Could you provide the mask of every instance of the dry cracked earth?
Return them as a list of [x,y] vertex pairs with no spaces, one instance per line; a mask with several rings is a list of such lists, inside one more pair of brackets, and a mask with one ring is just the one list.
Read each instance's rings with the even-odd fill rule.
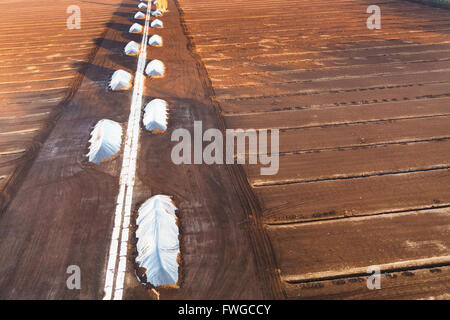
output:
[[[164,27],[156,31],[165,41],[161,48],[148,47],[147,59],[161,59],[168,69],[165,78],[146,80],[142,95],[144,103],[154,98],[166,99],[170,109],[169,128],[164,134],[154,135],[141,130],[133,197],[133,216],[139,205],[154,194],[170,194],[179,209],[181,263],[179,288],[159,288],[160,299],[450,299],[450,11],[404,0],[334,0],[287,0],[280,4],[252,0],[244,1],[168,0],[169,11],[163,16]],[[97,165],[87,162],[89,132],[98,119],[109,118],[127,127],[132,91],[110,92],[106,86],[115,69],[136,72],[137,58],[123,55],[123,47],[131,40],[139,42],[142,35],[128,33],[139,0],[75,0],[27,2],[22,0],[5,0],[0,5],[1,37],[0,62],[0,299],[102,299],[123,154]],[[171,160],[171,132],[180,127],[192,131],[195,120],[203,122],[203,128],[236,129],[279,129],[279,171],[274,175],[260,175],[261,165],[175,165]],[[127,264],[123,293],[123,299],[156,299],[155,294],[137,281],[135,274],[135,244],[131,233],[127,249]],[[68,265],[79,265],[82,273],[81,290],[69,290],[66,285]],[[375,265],[381,268],[381,290],[367,289],[367,267]],[[381,8],[381,29],[367,29],[367,7],[374,4]],[[81,29],[67,29],[66,22],[70,4],[81,7]]]

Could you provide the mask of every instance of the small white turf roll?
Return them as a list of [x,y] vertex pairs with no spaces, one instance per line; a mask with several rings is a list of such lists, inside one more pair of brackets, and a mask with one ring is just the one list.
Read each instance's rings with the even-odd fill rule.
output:
[[158,35],[154,34],[156,35],[153,35],[149,38],[148,43],[151,46],[162,46],[162,38]]
[[168,111],[167,107],[168,105],[166,101],[161,99],[153,99],[145,106],[144,110],[143,123],[146,129],[151,132],[164,132],[167,130],[168,116]]
[[106,119],[101,119],[95,126],[90,135],[91,136],[90,141],[89,152],[86,156],[90,162],[99,163],[106,159],[108,159],[112,157],[119,152],[121,147],[122,141],[122,128],[120,124],[114,121]]
[[141,33],[143,29],[143,26],[137,23],[135,23],[130,27],[129,32],[130,33]]
[[163,13],[160,9],[157,9],[150,14],[154,17],[160,17],[164,14]]
[[134,19],[145,19],[145,14],[139,11],[134,15]]
[[162,28],[163,26],[163,22],[161,20],[157,19],[156,19],[152,21],[150,26],[153,28]]
[[156,60],[152,60],[147,66],[145,70],[145,71],[148,76],[155,77],[163,77],[165,73],[165,68],[163,62],[159,61],[161,60],[154,59]]
[[130,88],[132,84],[131,82],[133,77],[130,73],[120,69],[116,71],[115,71],[112,76],[109,84],[109,88],[114,91],[122,90],[126,90]]
[[126,55],[137,55],[139,52],[140,46],[137,42],[133,41],[131,41],[125,46],[124,51]]

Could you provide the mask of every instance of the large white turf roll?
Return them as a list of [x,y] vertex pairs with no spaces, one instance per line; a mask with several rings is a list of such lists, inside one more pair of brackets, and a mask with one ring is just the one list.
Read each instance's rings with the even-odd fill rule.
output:
[[134,15],[134,19],[145,19],[145,14],[139,11]]
[[178,256],[180,252],[178,239],[179,231],[177,224],[176,207],[169,196],[163,195],[155,195],[146,201],[138,210],[136,235],[137,239],[137,256],[136,261],[141,268],[145,268],[146,281],[156,287],[163,285],[176,285],[178,281]]

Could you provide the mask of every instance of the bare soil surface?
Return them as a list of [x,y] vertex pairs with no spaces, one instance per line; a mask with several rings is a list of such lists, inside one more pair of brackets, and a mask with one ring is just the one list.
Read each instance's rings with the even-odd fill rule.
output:
[[[137,58],[123,55],[122,50],[130,40],[140,42],[142,35],[127,33],[139,2],[126,0],[118,4],[109,14],[110,22],[98,24],[103,28],[103,35],[85,69],[81,74],[81,83],[68,103],[64,105],[47,139],[35,153],[35,160],[31,163],[20,187],[0,217],[0,251],[5,258],[0,261],[0,298],[5,299],[101,299],[104,295],[105,278],[123,155],[123,147],[119,155],[98,165],[87,163],[86,156],[90,131],[97,121],[104,118],[116,121],[126,129],[130,108],[132,91],[112,92],[106,88],[114,70],[123,69],[134,74],[137,66]],[[164,15],[164,29],[150,30],[163,36],[164,45],[160,48],[149,47],[147,59],[159,58],[165,63],[167,74],[163,79],[146,79],[143,104],[156,97],[168,100],[170,112],[169,129],[165,134],[152,134],[142,131],[139,150],[133,208],[155,194],[164,193],[172,196],[178,208],[181,233],[181,289],[160,289],[162,299],[186,298],[197,299],[241,299],[281,297],[281,288],[275,274],[275,265],[270,250],[268,238],[249,213],[253,211],[252,204],[240,191],[237,180],[244,176],[236,173],[237,168],[222,166],[177,166],[172,164],[170,134],[177,127],[191,128],[195,120],[202,120],[205,127],[222,127],[215,106],[211,103],[206,75],[193,55],[183,29],[175,3],[169,2],[170,12]],[[136,280],[134,264],[134,235],[130,234],[124,295],[124,299],[155,299],[154,295]],[[69,290],[66,285],[67,269],[71,265],[79,266],[81,271],[81,290]],[[19,125],[10,120],[7,125],[16,130]]]
[[[448,52],[450,36],[450,11],[397,0],[380,2],[382,30],[368,30],[366,25],[368,1],[315,1],[287,0],[279,6],[272,3],[236,0],[212,4],[208,1],[180,0],[189,34],[211,80],[215,99],[228,128],[280,129],[280,163],[278,173],[269,177],[260,175],[261,165],[243,165],[247,180],[261,210],[259,219],[269,237],[286,298],[374,298],[429,298],[448,299],[450,252],[448,240],[450,198],[448,194],[450,179],[448,145],[450,121]],[[367,290],[366,267],[379,264],[388,275],[383,275],[382,290]]]
[[[52,1],[39,1],[7,0],[0,3],[0,18],[2,31],[0,35],[2,45],[0,52],[0,212],[2,212],[15,194],[42,144],[54,125],[54,121],[79,86],[87,66],[95,54],[98,42],[102,40],[106,24],[120,4],[120,0],[81,1],[77,2],[66,0],[56,2]],[[81,11],[81,29],[68,29],[66,21],[72,15],[66,12],[69,6],[77,4]]]
[[[386,0],[379,4],[382,11],[382,30],[366,29],[368,0],[307,1],[287,0],[280,6],[270,2],[233,0],[227,2],[199,0],[169,0],[169,12],[162,17],[164,28],[149,31],[163,37],[163,47],[148,47],[147,60],[160,59],[166,66],[166,77],[146,80],[143,95],[144,105],[154,98],[165,99],[169,105],[169,128],[164,134],[141,131],[132,210],[155,194],[170,194],[178,208],[181,253],[180,288],[158,288],[162,299],[449,299],[450,275],[450,164],[449,160],[450,118],[450,11],[398,0]],[[12,23],[17,8],[26,6],[22,0],[9,0],[0,4],[0,23],[9,31],[0,33],[3,46],[0,50],[0,221],[0,299],[102,299],[123,153],[97,166],[86,161],[90,131],[97,121],[106,117],[127,127],[132,91],[112,92],[106,88],[113,71],[122,69],[135,74],[138,58],[123,55],[123,47],[131,40],[140,42],[142,35],[128,33],[139,1],[81,1],[82,27],[79,31],[66,29],[68,1],[27,3],[21,26]],[[171,133],[178,128],[193,130],[194,120],[201,120],[204,128],[280,129],[280,167],[277,175],[260,176],[260,165],[174,165],[170,157],[172,148]],[[138,281],[135,275],[135,238],[130,233],[123,299],[156,299],[155,295]],[[382,268],[381,290],[368,290],[366,268],[375,264]],[[66,283],[70,264],[81,267],[81,290],[68,290]]]
[[[108,80],[118,64],[110,59],[114,52],[120,52],[123,48],[116,45],[119,36],[109,23],[115,12],[128,8],[120,3],[87,2],[85,10],[81,4],[82,15],[98,8],[97,14],[103,13],[104,21],[96,23],[101,45],[91,46],[90,59],[85,60],[86,68],[73,70],[73,77],[79,77],[79,87],[69,86],[67,90],[73,90],[73,97],[66,103],[48,106],[57,109],[58,116],[48,137],[39,149],[35,150],[34,161],[26,164],[27,172],[12,200],[0,217],[0,251],[3,257],[0,264],[0,298],[8,299],[101,299],[103,295],[105,268],[112,228],[112,220],[118,189],[118,175],[121,163],[120,157],[97,166],[87,163],[88,143],[90,132],[99,119],[108,118],[123,123],[127,121],[130,97],[130,92],[110,93],[107,88]],[[69,290],[65,282],[69,276],[66,269],[71,265],[79,266],[81,271],[81,290]],[[39,8],[51,18],[56,10],[61,10],[60,21],[61,34],[70,32],[65,29],[65,7],[55,6],[52,12],[48,3]],[[73,57],[67,56],[65,64],[73,64]],[[40,96],[51,97],[40,91],[36,91]],[[73,40],[72,48],[77,46],[77,40]],[[28,93],[23,93],[18,97],[24,97]]]

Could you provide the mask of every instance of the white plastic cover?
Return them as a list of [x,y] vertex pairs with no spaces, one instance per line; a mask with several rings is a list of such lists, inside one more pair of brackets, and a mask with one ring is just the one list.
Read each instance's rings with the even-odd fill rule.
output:
[[163,285],[177,284],[178,280],[178,264],[177,259],[180,252],[178,239],[179,231],[177,224],[176,207],[172,201],[171,197],[164,195],[156,195],[147,200],[138,210],[136,235],[137,239],[137,256],[136,261],[141,268],[145,268],[146,281],[156,287]]
[[139,9],[143,9],[148,7],[147,6],[145,3],[141,2],[138,6]]
[[161,21],[162,20],[156,19],[152,21],[150,26],[153,28],[161,27],[162,29],[163,25],[163,22]]
[[150,14],[154,17],[159,17],[163,15],[162,11],[159,9],[157,9]]
[[126,55],[137,55],[139,51],[140,46],[137,42],[133,41],[131,41],[125,46],[124,51]]
[[129,32],[132,33],[141,33],[143,29],[142,25],[138,24],[139,23],[135,23],[130,27]]
[[148,103],[144,109],[143,123],[145,127],[148,131],[167,131],[167,126],[168,114],[167,105],[168,105],[166,101],[161,99],[154,99]]
[[109,88],[114,91],[119,90],[125,90],[130,88],[131,87],[132,75],[129,73],[123,70],[119,69],[119,70],[115,71],[112,76],[109,84]]
[[104,160],[110,158],[119,152],[121,147],[122,139],[122,128],[120,124],[114,121],[106,119],[101,119],[95,126],[91,133],[89,152],[86,156],[88,157],[90,162],[99,163]]
[[156,0],[152,2],[154,3],[152,4],[157,5],[158,3],[158,1]]
[[160,60],[154,59],[156,60],[152,60],[147,66],[145,70],[145,71],[148,76],[155,77],[160,77],[164,76],[165,68],[164,69],[164,65]]
[[151,46],[162,46],[162,38],[158,35],[154,34],[156,35],[153,35],[149,38],[148,43]]
[[134,15],[135,20],[136,19],[145,19],[145,14],[139,11]]

